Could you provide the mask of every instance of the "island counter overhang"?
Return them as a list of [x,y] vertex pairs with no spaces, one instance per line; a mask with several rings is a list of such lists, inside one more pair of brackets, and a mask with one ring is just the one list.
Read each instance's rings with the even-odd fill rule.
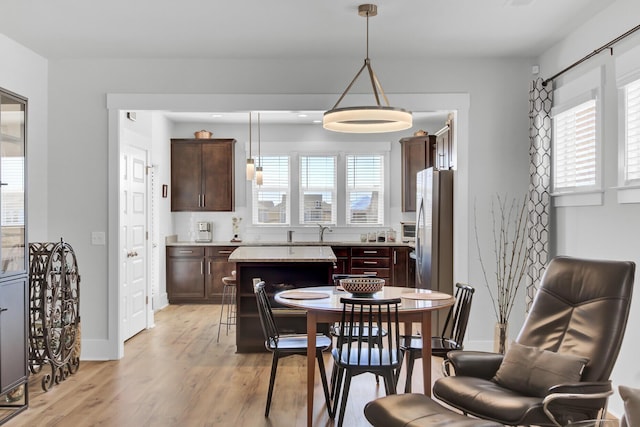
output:
[[330,246],[241,246],[234,250],[229,257],[229,262],[243,263],[247,262],[284,263],[292,262],[301,263],[313,262],[314,263],[333,263],[337,261],[335,254]]
[[275,318],[281,334],[293,333],[306,331],[305,311],[281,307],[273,301],[273,295],[280,290],[295,288],[326,285],[332,283],[332,276],[337,258],[330,246],[242,246],[234,250],[229,257],[229,262],[236,262],[236,282],[237,290],[236,297],[237,311],[236,340],[237,352],[242,353],[265,351],[263,334],[258,316],[255,294],[253,290],[253,279],[262,279],[265,283],[265,288],[271,300]]

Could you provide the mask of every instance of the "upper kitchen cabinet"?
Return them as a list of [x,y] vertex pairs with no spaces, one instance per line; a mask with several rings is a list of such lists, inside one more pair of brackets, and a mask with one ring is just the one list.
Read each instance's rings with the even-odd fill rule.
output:
[[171,139],[171,211],[234,211],[234,151],[235,139]]
[[435,156],[433,162],[434,169],[444,170],[453,168],[453,117],[451,114],[447,120],[445,126],[435,134],[436,141],[435,146]]
[[416,176],[418,171],[434,166],[433,163],[436,141],[436,135],[427,135],[402,138],[399,142],[401,143],[402,178],[402,212],[416,212]]

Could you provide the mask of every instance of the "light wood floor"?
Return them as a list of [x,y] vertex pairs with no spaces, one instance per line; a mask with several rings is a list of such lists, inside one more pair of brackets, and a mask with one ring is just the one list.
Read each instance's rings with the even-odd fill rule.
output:
[[[269,418],[263,417],[270,372],[271,354],[235,354],[235,334],[222,332],[220,342],[216,343],[219,313],[219,305],[171,305],[156,314],[156,327],[142,332],[125,343],[125,358],[118,361],[82,362],[78,372],[45,393],[41,388],[39,375],[30,377],[30,404],[28,409],[4,425],[8,427],[25,426],[209,426],[255,427],[304,426],[306,422],[306,362],[303,356],[294,356],[283,359],[279,366]],[[383,385],[376,386],[374,376],[366,374],[354,378],[343,425],[352,427],[369,426],[363,414],[364,404],[385,394]],[[320,382],[317,374],[314,426],[334,426],[327,414]],[[413,375],[414,391],[422,389],[421,368],[418,362]],[[433,358],[433,379],[438,378],[441,359]],[[398,389],[405,389],[402,377]],[[330,371],[330,360],[327,354],[326,365]]]

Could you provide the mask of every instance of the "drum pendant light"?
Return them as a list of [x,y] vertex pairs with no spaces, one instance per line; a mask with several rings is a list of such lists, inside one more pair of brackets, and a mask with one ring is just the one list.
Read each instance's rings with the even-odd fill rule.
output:
[[255,167],[254,160],[251,155],[252,135],[252,124],[251,120],[252,118],[252,114],[253,113],[249,112],[249,156],[246,161],[246,180],[253,180],[254,176]]
[[[323,127],[329,130],[348,133],[378,133],[404,130],[412,127],[412,113],[400,108],[391,107],[379,81],[371,66],[369,55],[369,16],[377,16],[377,6],[373,4],[363,4],[358,7],[358,14],[367,18],[366,58],[363,65],[331,110],[325,112],[323,118]],[[376,101],[376,105],[371,106],[337,107],[366,67],[368,72]],[[386,105],[380,105],[380,94],[384,100]]]

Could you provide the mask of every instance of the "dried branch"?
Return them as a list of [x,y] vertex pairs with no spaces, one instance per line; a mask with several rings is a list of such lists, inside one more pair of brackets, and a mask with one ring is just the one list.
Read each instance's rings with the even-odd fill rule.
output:
[[514,198],[509,205],[504,197],[497,195],[491,202],[493,248],[495,263],[495,281],[488,281],[487,267],[483,259],[478,233],[477,214],[476,207],[474,203],[474,227],[476,243],[480,263],[486,285],[492,300],[494,311],[498,322],[507,324],[521,284],[527,270],[528,256],[526,243],[526,194],[521,204]]

